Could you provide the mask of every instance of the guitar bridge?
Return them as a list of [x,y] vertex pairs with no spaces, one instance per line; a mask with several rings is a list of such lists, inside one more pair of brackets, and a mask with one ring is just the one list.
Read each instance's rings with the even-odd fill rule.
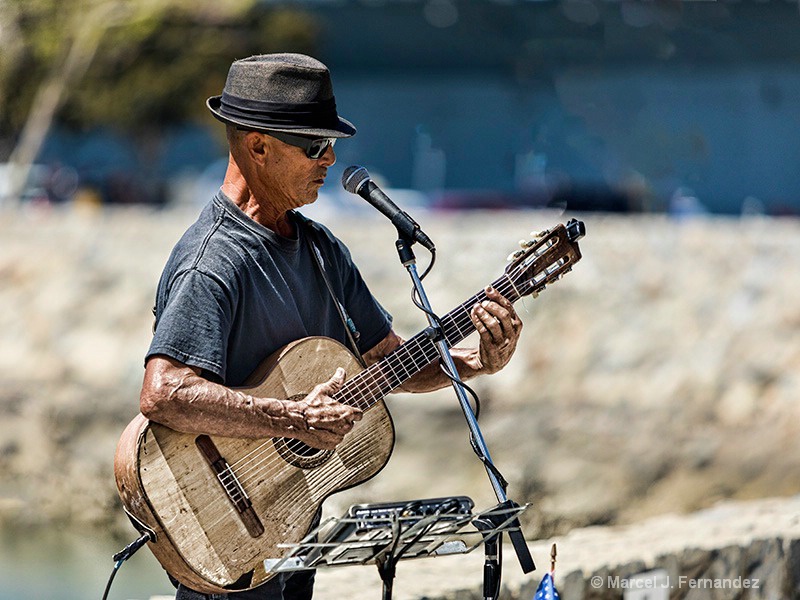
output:
[[199,435],[194,442],[214,472],[227,497],[236,510],[241,520],[251,537],[258,537],[264,533],[265,529],[259,518],[252,507],[252,502],[225,458],[220,453],[213,441],[208,435]]

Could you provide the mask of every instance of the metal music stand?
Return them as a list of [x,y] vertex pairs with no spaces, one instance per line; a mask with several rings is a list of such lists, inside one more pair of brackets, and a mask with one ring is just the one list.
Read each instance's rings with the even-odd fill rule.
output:
[[[390,600],[398,560],[468,553],[484,543],[486,554],[484,569],[484,598],[496,598],[500,582],[499,546],[503,532],[519,531],[518,517],[529,505],[522,506],[501,504],[476,514],[472,512],[473,501],[464,496],[401,502],[353,505],[341,518],[330,517],[298,543],[279,545],[290,550],[285,557],[265,560],[264,565],[268,572],[276,573],[317,568],[376,563],[383,585],[382,600]],[[468,525],[473,525],[477,530],[467,531]]]

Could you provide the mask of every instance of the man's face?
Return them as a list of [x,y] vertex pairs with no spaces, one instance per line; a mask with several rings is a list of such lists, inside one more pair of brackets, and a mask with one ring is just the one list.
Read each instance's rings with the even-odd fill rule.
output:
[[288,210],[312,203],[317,199],[319,190],[323,184],[329,167],[335,163],[336,155],[331,145],[319,159],[308,158],[304,149],[283,142],[263,133],[268,154],[264,174],[264,181],[270,203],[280,203],[283,209]]

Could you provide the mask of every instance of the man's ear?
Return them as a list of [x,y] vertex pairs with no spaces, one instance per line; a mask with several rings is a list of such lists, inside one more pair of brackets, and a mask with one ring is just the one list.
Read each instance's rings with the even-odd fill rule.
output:
[[267,144],[263,134],[253,131],[249,131],[245,137],[245,147],[252,160],[260,164],[265,162],[268,150]]

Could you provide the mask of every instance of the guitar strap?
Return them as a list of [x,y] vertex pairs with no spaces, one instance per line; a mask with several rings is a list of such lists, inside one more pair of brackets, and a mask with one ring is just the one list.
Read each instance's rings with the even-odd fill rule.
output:
[[318,270],[337,309],[337,311],[343,323],[347,338],[349,344],[353,353],[362,367],[366,368],[367,366],[362,356],[357,344],[360,334],[351,318],[348,314],[344,306],[337,297],[325,270],[322,255],[317,245],[312,238],[315,234],[314,229],[307,223],[308,219],[299,213],[294,213],[299,217],[298,221],[304,225],[304,233],[303,237],[306,241],[310,252],[313,257]]

